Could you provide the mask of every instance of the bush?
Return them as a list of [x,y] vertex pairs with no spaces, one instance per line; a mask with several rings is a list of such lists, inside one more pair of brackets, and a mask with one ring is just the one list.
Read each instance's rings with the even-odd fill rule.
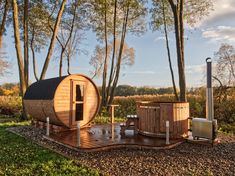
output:
[[19,116],[21,114],[22,110],[22,101],[21,97],[17,96],[0,96],[0,114],[8,115],[13,116]]
[[227,133],[231,133],[235,134],[235,122],[234,124],[230,124],[222,123],[220,124],[219,125],[219,131]]

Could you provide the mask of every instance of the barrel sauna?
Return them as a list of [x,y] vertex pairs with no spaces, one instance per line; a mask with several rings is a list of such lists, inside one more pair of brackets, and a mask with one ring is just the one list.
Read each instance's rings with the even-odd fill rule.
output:
[[166,129],[166,122],[168,119],[170,126],[170,138],[181,138],[185,136],[187,136],[188,130],[189,107],[189,103],[185,102],[138,102],[137,105],[137,115],[139,119],[139,130],[138,128],[139,133],[145,135],[155,137],[165,137]]
[[27,114],[31,116],[35,120],[41,122],[46,122],[46,118],[49,117],[51,122],[49,123],[57,126],[61,126],[66,128],[71,129],[76,127],[77,121],[80,121],[80,126],[83,127],[90,123],[95,117],[99,109],[100,102],[100,98],[98,90],[96,85],[91,79],[84,75],[79,74],[75,74],[66,76],[47,79],[35,82],[27,89],[23,99],[24,106]]

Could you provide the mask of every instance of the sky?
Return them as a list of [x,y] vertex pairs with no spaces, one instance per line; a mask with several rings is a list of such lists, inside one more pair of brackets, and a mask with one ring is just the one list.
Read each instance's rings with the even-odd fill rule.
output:
[[[235,46],[235,0],[214,0],[214,10],[205,18],[196,24],[196,28],[192,28],[186,27],[185,34],[185,65],[186,81],[187,87],[196,87],[205,85],[205,60],[208,56],[213,58],[214,52],[218,51],[219,48],[222,43],[228,43]],[[141,36],[133,36],[128,33],[126,43],[135,49],[135,64],[130,67],[126,67],[121,70],[119,85],[124,84],[135,86],[164,87],[172,86],[171,77],[168,64],[164,38],[162,33],[158,32],[152,32],[149,28],[146,33]],[[91,32],[88,32],[84,34],[86,39],[82,41],[81,49],[84,49],[89,53],[85,54],[82,53],[73,58],[71,65],[71,73],[82,73],[91,76],[90,72],[92,68],[89,64],[90,59],[94,52],[95,47],[98,43],[95,34]],[[8,54],[8,58],[12,65],[10,74],[8,74],[4,77],[0,77],[0,84],[8,82],[19,82],[18,70],[15,51],[12,28],[9,28],[9,31],[4,40],[5,49]],[[174,33],[170,33],[170,43],[172,59],[177,84],[178,84],[177,73],[175,44]],[[55,62],[55,57],[54,57],[48,68],[46,78],[49,78],[58,76],[58,62]],[[47,51],[45,48],[37,57],[38,73],[41,72],[42,65],[44,61]],[[30,81],[34,82],[32,67],[30,65]],[[93,79],[97,85],[101,85],[101,80],[98,78]],[[65,69],[64,67],[64,74],[66,74]]]

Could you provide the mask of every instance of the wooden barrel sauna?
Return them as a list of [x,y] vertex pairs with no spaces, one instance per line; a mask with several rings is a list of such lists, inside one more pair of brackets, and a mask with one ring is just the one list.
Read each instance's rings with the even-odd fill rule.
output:
[[76,127],[77,121],[80,121],[80,126],[84,127],[94,119],[99,109],[100,103],[100,98],[97,86],[95,84],[91,79],[84,75],[79,74],[75,74],[66,76],[47,79],[35,82],[27,89],[23,99],[24,106],[26,111],[33,119],[37,121],[46,122],[46,118],[49,117],[50,119],[50,123],[54,125],[61,126],[71,129]]
[[137,105],[137,115],[139,119],[139,130],[138,128],[139,133],[145,135],[155,137],[165,137],[166,129],[166,122],[168,119],[170,126],[170,138],[181,138],[185,136],[187,136],[188,130],[189,107],[189,103],[185,102],[138,102]]

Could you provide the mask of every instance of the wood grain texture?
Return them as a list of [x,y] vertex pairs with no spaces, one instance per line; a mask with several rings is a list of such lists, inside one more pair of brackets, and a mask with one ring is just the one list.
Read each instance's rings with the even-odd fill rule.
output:
[[93,120],[97,113],[99,108],[100,102],[100,98],[98,90],[96,86],[92,80],[84,75],[77,74],[75,75],[70,75],[63,79],[57,87],[54,94],[54,98],[49,100],[46,99],[42,100],[25,100],[23,101],[26,108],[26,112],[36,120],[46,122],[46,117],[50,117],[50,123],[57,125],[64,126],[70,128],[76,127],[75,111],[75,107],[73,103],[74,101],[75,95],[73,91],[73,86],[77,84],[81,84],[85,86],[84,93],[84,107],[83,111],[84,115],[83,119],[80,123],[81,128],[82,127],[88,124],[92,120]]
[[169,121],[170,127],[170,137],[173,138],[182,138],[182,137],[187,135],[188,131],[189,106],[189,103],[173,102],[141,102],[137,103],[137,115],[139,118],[139,130],[141,134],[145,134],[149,136],[164,136],[166,132],[166,121]]

